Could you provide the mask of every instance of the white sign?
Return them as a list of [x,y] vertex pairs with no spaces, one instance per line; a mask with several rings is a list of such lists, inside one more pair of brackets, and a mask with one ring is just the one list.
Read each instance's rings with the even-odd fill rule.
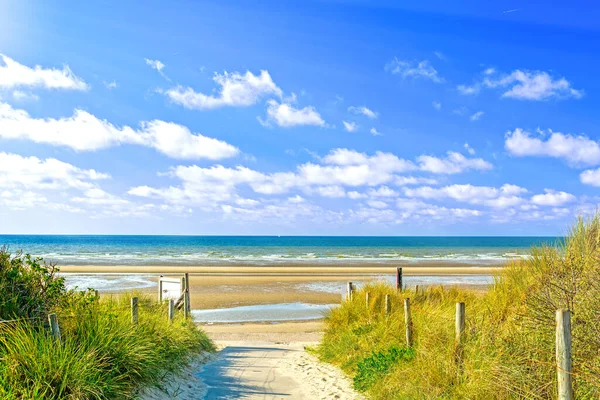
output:
[[160,301],[173,299],[175,301],[179,299],[183,290],[182,286],[182,282],[180,278],[175,278],[159,277],[159,285]]

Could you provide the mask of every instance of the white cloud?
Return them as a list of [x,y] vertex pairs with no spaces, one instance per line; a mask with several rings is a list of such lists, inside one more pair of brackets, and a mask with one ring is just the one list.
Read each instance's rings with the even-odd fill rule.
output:
[[235,156],[240,152],[237,148],[225,142],[198,134],[192,133],[187,127],[173,123],[156,120],[141,123],[141,128],[137,130],[127,126],[120,128],[85,111],[76,109],[71,117],[58,119],[48,118],[44,119],[32,118],[26,111],[14,109],[8,104],[0,102],[0,138],[9,139],[24,139],[39,143],[68,147],[78,151],[92,151],[124,144],[134,144],[153,148],[170,157],[184,159],[199,159],[203,158],[215,160]]
[[389,207],[389,206],[386,202],[379,200],[368,200],[367,203],[369,206],[378,209],[385,209]]
[[484,112],[483,111],[479,111],[470,116],[470,120],[472,121],[476,121],[480,119],[484,114]]
[[438,59],[442,60],[446,60],[446,59],[445,55],[442,52],[436,51],[434,53]]
[[380,186],[379,188],[375,189],[371,189],[368,191],[368,195],[372,197],[394,197],[398,196],[398,192],[386,186]]
[[396,58],[386,65],[385,69],[393,74],[398,74],[405,78],[422,78],[430,80],[437,83],[443,82],[443,79],[439,75],[437,70],[426,60],[420,62],[402,61]]
[[482,88],[499,88],[503,90],[502,97],[506,97],[525,100],[543,100],[551,98],[581,98],[585,93],[581,90],[574,89],[569,81],[564,78],[556,78],[544,71],[515,70],[509,74],[498,74],[494,68],[487,68],[483,73],[483,78],[471,85],[458,85],[457,88],[460,94],[469,95],[477,94]]
[[569,193],[562,191],[556,191],[548,189],[545,189],[545,194],[539,194],[532,196],[531,201],[534,204],[542,206],[561,206],[568,203],[572,202],[576,200],[575,196]]
[[335,185],[337,186],[321,186],[316,188],[315,190],[320,196],[332,198],[338,198],[345,197],[346,195],[345,190],[340,186]]
[[349,191],[347,194],[348,198],[356,200],[356,199],[360,199],[368,197],[366,194],[358,192],[359,191]]
[[269,95],[273,95],[279,97],[283,95],[281,90],[272,79],[268,71],[262,69],[259,75],[255,75],[249,71],[244,74],[237,72],[229,73],[226,71],[222,74],[215,73],[213,80],[220,88],[217,95],[209,95],[197,92],[192,88],[179,86],[169,89],[165,93],[174,103],[179,104],[189,109],[207,110],[226,106],[239,107],[247,107],[255,104],[262,98]]
[[92,169],[81,169],[72,165],[53,158],[43,160],[36,157],[25,157],[15,154],[0,152],[0,188],[43,189],[61,190],[71,188],[83,190],[93,188],[95,181],[109,178],[111,176],[96,171]]
[[165,66],[160,60],[154,60],[146,58],[145,61],[147,65],[159,72],[162,72]]
[[485,171],[493,168],[492,164],[480,158],[468,158],[459,153],[450,151],[445,159],[426,155],[419,156],[417,159],[421,170],[438,174],[454,174],[463,172],[467,170],[474,170]]
[[440,102],[438,101],[433,101],[432,104],[435,109],[439,111],[440,109],[441,111],[442,106]]
[[583,171],[580,175],[580,181],[585,184],[593,186],[600,187],[600,169],[595,169],[593,170],[589,170]]
[[382,134],[383,133],[378,132],[375,127],[372,127],[369,132],[374,136],[381,136]]
[[467,95],[473,95],[479,93],[480,89],[480,86],[478,85],[469,86],[460,84],[462,85],[457,85],[457,89],[460,94]]
[[115,80],[108,82],[109,81],[105,81],[103,82],[105,87],[110,90],[115,89],[119,86],[118,85],[116,81]]
[[342,121],[344,128],[347,132],[354,132],[358,130],[358,125],[354,122],[350,122]]
[[288,128],[298,126],[326,126],[325,122],[313,106],[309,106],[299,109],[296,108],[290,104],[284,103],[279,103],[275,100],[269,100],[267,103],[267,116],[266,120],[259,119],[259,121],[262,125],[269,126],[273,123],[281,127]]
[[66,64],[62,69],[47,68],[37,65],[33,68],[23,65],[3,54],[0,54],[0,58],[3,65],[0,65],[0,89],[9,89],[21,87],[52,89],[77,90],[84,91],[89,89],[89,85],[82,79],[74,74]]
[[521,187],[514,185],[506,184],[499,188],[484,186],[475,186],[468,184],[456,184],[439,188],[435,188],[428,186],[420,187],[412,189],[408,188],[404,190],[405,195],[409,197],[415,197],[440,200],[438,199],[450,198],[457,201],[473,204],[480,204],[498,208],[502,208],[516,205],[526,201],[519,196],[527,192],[527,190]]
[[378,113],[373,111],[370,109],[364,106],[360,106],[358,107],[354,106],[350,106],[348,109],[349,112],[359,115],[363,115],[371,119],[374,119],[378,117]]
[[476,152],[467,142],[466,144],[465,142],[464,147],[470,155],[474,155]]
[[13,99],[17,101],[23,102],[24,101],[37,101],[39,100],[39,96],[35,94],[26,92],[19,90],[14,90],[12,93]]
[[544,131],[538,138],[534,136],[520,127],[511,132],[507,132],[505,139],[505,147],[509,153],[515,156],[542,156],[559,158],[574,166],[590,166],[600,164],[600,145],[595,141],[583,135],[578,136],[556,132],[549,130],[545,135]]

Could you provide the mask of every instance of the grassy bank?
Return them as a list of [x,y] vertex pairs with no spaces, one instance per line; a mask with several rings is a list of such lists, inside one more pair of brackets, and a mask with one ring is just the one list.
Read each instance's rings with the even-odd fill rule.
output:
[[[388,284],[373,284],[357,292],[352,301],[346,302],[327,317],[325,338],[317,351],[322,359],[340,366],[354,378],[355,387],[379,399],[501,399],[518,398],[549,399],[557,397],[554,360],[555,310],[564,308],[572,310],[573,362],[576,398],[600,398],[600,220],[596,217],[588,221],[579,221],[561,246],[532,249],[532,258],[509,264],[486,293],[479,293],[453,288],[431,287],[423,292],[406,291],[398,293]],[[454,344],[455,302],[466,302],[466,331],[463,349],[460,353]],[[407,296],[411,299],[414,339],[412,348],[405,348],[403,301]],[[390,316],[384,316],[384,297],[387,293],[391,296],[392,310]],[[371,301],[367,308],[364,295],[368,290]],[[455,362],[462,352],[462,363]]]
[[[159,385],[167,374],[178,370],[198,352],[213,350],[212,342],[193,323],[178,316],[172,324],[168,322],[166,306],[137,294],[140,300],[138,325],[132,325],[129,304],[130,294],[101,300],[90,291],[83,293],[66,291],[61,278],[56,277],[53,266],[44,266],[41,261],[21,256],[11,257],[7,252],[0,252],[0,307],[2,319],[18,319],[18,322],[0,323],[0,399],[134,399],[141,388]],[[48,312],[57,313],[63,342],[57,342],[50,333],[46,322]]]

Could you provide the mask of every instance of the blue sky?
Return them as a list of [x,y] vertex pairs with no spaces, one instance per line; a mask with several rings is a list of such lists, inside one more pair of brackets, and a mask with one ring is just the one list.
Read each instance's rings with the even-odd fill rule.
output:
[[400,7],[394,1],[201,1],[95,2],[37,1],[26,3],[10,0],[0,4],[0,214],[3,233],[443,235],[562,235],[576,216],[596,210],[600,183],[599,105],[600,7],[591,1],[559,6],[550,1],[470,2],[428,2]]

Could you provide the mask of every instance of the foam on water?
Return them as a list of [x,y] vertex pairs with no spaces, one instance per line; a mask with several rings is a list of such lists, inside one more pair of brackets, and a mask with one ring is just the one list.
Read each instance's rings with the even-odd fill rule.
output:
[[117,291],[126,290],[143,289],[157,286],[156,277],[150,275],[114,274],[62,274],[65,279],[65,286],[69,289],[85,290],[89,288],[95,289],[101,291]]
[[230,323],[253,322],[279,321],[313,320],[323,318],[326,313],[333,307],[338,307],[334,304],[321,305],[302,303],[282,303],[280,304],[258,305],[218,309],[196,310],[192,310],[192,314],[194,321],[208,323]]

